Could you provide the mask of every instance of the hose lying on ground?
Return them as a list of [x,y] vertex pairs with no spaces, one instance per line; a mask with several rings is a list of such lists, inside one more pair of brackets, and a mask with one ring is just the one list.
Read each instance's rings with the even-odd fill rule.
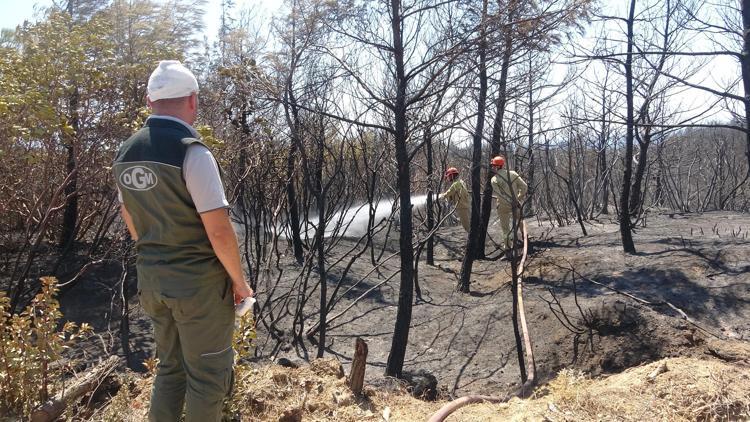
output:
[[429,418],[428,422],[442,422],[455,411],[469,404],[484,402],[493,403],[501,403],[506,402],[514,397],[525,397],[530,394],[535,383],[535,364],[532,351],[531,342],[527,327],[524,308],[522,298],[522,276],[527,257],[528,247],[528,235],[525,223],[522,220],[521,224],[523,236],[523,252],[519,264],[517,274],[518,280],[517,291],[513,293],[518,295],[518,309],[524,340],[524,346],[526,350],[528,371],[528,378],[518,390],[503,397],[480,395],[470,395],[459,398],[448,403],[443,406]]

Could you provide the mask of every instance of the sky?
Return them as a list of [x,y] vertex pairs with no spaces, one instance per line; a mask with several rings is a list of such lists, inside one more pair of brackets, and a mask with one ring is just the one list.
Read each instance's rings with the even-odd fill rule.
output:
[[[268,20],[260,17],[271,17],[282,5],[284,0],[235,0],[235,11],[232,16],[238,18],[241,11],[251,10],[253,14],[258,16],[260,22],[268,22]],[[221,0],[208,0],[205,10],[204,20],[205,28],[205,33],[209,39],[216,37],[219,27],[221,12]],[[1,2],[6,0],[0,0]]]
[[[0,28],[14,28],[18,25],[22,24],[25,20],[35,21],[38,16],[37,9],[48,7],[52,4],[52,0],[0,0]],[[235,0],[235,7],[237,11],[251,9],[257,14],[266,16],[270,16],[274,12],[282,5],[283,0]],[[206,34],[209,38],[213,38],[217,32],[221,13],[221,0],[208,0],[205,9],[204,21]]]
[[[51,5],[53,0],[0,0],[0,28],[14,28],[25,20],[35,21],[40,17],[40,10]],[[696,76],[700,83],[717,87],[735,78],[739,71],[737,64],[732,59],[725,57],[705,64]],[[281,8],[284,0],[235,0],[234,18],[238,18],[241,12],[249,10],[255,17],[254,21],[264,25],[270,21],[270,17]],[[204,21],[204,36],[210,40],[214,40],[217,36],[221,12],[221,0],[207,0],[205,8]],[[685,90],[678,99],[687,109],[700,108],[700,105],[712,101],[712,96],[703,92],[692,90]],[[621,0],[604,0],[606,7],[614,14],[625,14],[624,10],[620,12],[619,7],[626,3]],[[729,115],[724,111],[704,117],[708,119],[716,118],[728,119]],[[719,111],[720,107],[714,108]]]
[[[28,1],[8,0],[0,0],[0,8],[3,12],[0,15],[0,28],[14,28],[25,20],[33,20],[36,2],[32,0]],[[46,0],[39,3],[45,6],[51,5],[51,1]]]

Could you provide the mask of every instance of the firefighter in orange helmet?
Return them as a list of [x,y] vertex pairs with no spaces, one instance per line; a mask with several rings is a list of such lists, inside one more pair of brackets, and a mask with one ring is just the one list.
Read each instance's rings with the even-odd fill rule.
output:
[[446,170],[444,175],[445,179],[450,185],[447,191],[438,196],[439,199],[446,199],[456,207],[456,212],[463,227],[469,233],[470,225],[470,211],[471,203],[468,191],[464,183],[459,176],[459,172],[457,168],[451,167]]
[[[516,227],[520,220],[521,205],[525,202],[528,187],[526,183],[515,171],[509,170],[505,167],[506,162],[504,156],[497,156],[491,159],[491,166],[496,174],[491,180],[493,191],[493,196],[497,199],[496,208],[498,219],[500,223],[504,238],[504,246],[506,250],[511,248],[513,239],[511,228]],[[511,226],[511,216],[514,220]]]

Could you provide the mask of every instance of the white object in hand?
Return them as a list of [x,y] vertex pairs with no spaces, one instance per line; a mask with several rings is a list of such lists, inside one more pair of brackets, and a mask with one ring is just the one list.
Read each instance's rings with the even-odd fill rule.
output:
[[252,308],[256,301],[253,297],[248,297],[239,302],[235,307],[235,314],[238,316],[242,316],[248,312]]

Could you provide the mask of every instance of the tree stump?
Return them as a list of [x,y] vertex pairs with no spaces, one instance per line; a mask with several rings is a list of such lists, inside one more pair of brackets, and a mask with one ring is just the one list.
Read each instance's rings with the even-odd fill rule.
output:
[[349,378],[349,385],[352,391],[356,395],[360,395],[362,390],[364,379],[368,350],[367,343],[360,338],[357,338],[355,344],[355,351]]

